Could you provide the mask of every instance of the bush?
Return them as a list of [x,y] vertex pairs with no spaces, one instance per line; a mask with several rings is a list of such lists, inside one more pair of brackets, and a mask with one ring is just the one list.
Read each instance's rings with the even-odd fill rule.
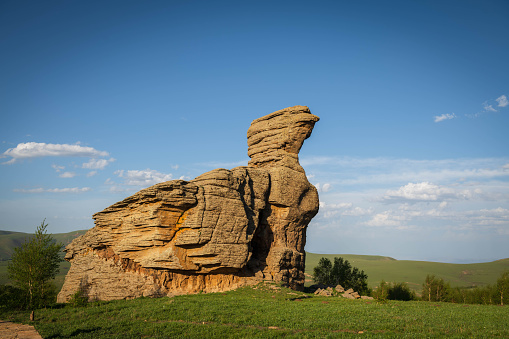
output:
[[85,276],[81,281],[78,289],[71,297],[68,303],[75,307],[82,307],[87,306],[89,299],[89,290],[90,286],[87,282],[87,278]]
[[374,298],[380,301],[391,300],[395,300],[408,301],[417,299],[415,292],[411,291],[406,283],[386,283],[383,279],[377,288],[373,293]]
[[24,294],[22,290],[14,286],[10,285],[0,285],[0,309],[11,310],[19,310],[24,309],[26,305],[25,306],[24,300],[25,302]]
[[341,257],[334,257],[334,263],[333,265],[329,259],[322,257],[317,265],[314,269],[313,279],[317,283],[330,286],[340,285],[347,289],[351,288],[360,294],[369,294],[369,290],[367,284],[367,275],[362,271],[355,267],[352,267],[348,260],[345,260]]
[[386,301],[388,298],[389,293],[389,289],[390,285],[383,280],[382,280],[377,288],[373,291],[372,296],[376,299],[380,301]]
[[415,294],[415,292],[411,291],[407,284],[405,283],[394,283],[393,285],[389,287],[388,292],[388,299],[393,300],[398,300],[405,301],[416,300],[417,298]]

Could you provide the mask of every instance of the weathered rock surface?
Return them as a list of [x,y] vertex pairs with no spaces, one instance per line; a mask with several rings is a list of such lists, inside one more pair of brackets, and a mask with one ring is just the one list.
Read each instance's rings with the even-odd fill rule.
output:
[[278,111],[253,121],[247,133],[250,160],[248,166],[231,169],[216,169],[189,181],[175,180],[158,184],[142,190],[94,215],[96,226],[67,246],[65,259],[72,263],[59,296],[58,302],[65,302],[80,288],[92,299],[105,300],[190,293],[223,291],[266,280],[279,282],[297,290],[302,290],[304,282],[305,240],[307,226],[318,211],[318,196],[316,188],[308,182],[304,171],[298,161],[298,154],[305,139],[310,136],[315,122],[319,120],[304,106],[295,106]]

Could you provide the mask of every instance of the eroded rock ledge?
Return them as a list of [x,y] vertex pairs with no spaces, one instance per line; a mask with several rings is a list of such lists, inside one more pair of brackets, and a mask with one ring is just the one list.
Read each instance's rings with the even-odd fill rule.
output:
[[305,139],[309,137],[315,124],[319,119],[304,106],[294,106],[273,113],[253,121],[247,133],[248,153],[251,159],[247,166],[231,169],[217,169],[206,173],[190,181],[176,180],[161,183],[142,190],[94,215],[95,227],[66,247],[66,259],[72,263],[57,302],[66,302],[80,288],[85,290],[90,299],[107,300],[188,293],[224,291],[266,280],[276,281],[297,290],[302,290],[304,283],[305,242],[307,225],[318,211],[318,194],[316,188],[308,182],[305,173],[298,160],[298,154]]

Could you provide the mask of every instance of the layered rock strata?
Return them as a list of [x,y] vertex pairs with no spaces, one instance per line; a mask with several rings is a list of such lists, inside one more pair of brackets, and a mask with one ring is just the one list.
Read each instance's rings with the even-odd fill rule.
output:
[[206,173],[190,181],[176,180],[161,183],[142,190],[94,215],[95,227],[66,247],[66,259],[72,263],[57,302],[66,302],[80,289],[88,295],[89,299],[104,300],[134,298],[144,296],[160,296],[187,293],[223,291],[266,280],[278,282],[300,291],[304,283],[304,272],[306,228],[318,211],[318,194],[316,188],[308,182],[305,173],[298,160],[298,154],[305,139],[309,137],[315,124],[319,119],[304,106],[295,106],[278,111],[253,121],[247,133],[248,153],[251,159],[247,166],[231,169],[217,169]]

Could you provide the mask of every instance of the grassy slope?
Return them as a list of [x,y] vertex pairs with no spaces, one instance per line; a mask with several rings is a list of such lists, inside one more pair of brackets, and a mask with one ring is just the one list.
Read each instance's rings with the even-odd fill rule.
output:
[[[0,284],[4,284],[8,282],[7,275],[7,264],[14,248],[19,246],[33,234],[24,233],[20,232],[0,231]],[[52,236],[57,242],[61,242],[65,245],[69,244],[73,239],[85,233],[87,230],[80,230],[67,233],[52,234]],[[55,278],[55,283],[60,290],[66,274],[70,267],[70,263],[66,262],[62,262],[60,268],[60,274]]]
[[[335,297],[320,297],[266,284],[261,284],[254,288],[248,287],[229,292],[179,296],[172,298],[144,298],[94,303],[82,308],[77,308],[67,305],[51,309],[42,309],[35,312],[37,321],[33,324],[44,338],[174,338],[272,338],[276,337],[313,338],[362,336],[375,337],[480,337],[509,337],[509,307],[419,302],[400,302],[390,301],[382,303],[371,300],[352,300]],[[27,322],[29,312],[15,313],[0,313],[0,318],[20,322]]]
[[317,265],[320,258],[327,257],[332,261],[334,257],[342,257],[349,261],[353,266],[363,270],[368,276],[368,285],[373,288],[378,285],[382,279],[388,282],[407,282],[412,289],[416,291],[420,290],[427,274],[433,274],[444,279],[450,283],[452,287],[471,286],[484,286],[490,284],[495,284],[497,280],[503,272],[509,270],[509,258],[486,263],[464,264],[454,264],[434,262],[398,260],[389,257],[377,256],[352,255],[334,254],[321,254],[307,253],[306,260],[306,273],[311,275],[313,272],[313,267]]

